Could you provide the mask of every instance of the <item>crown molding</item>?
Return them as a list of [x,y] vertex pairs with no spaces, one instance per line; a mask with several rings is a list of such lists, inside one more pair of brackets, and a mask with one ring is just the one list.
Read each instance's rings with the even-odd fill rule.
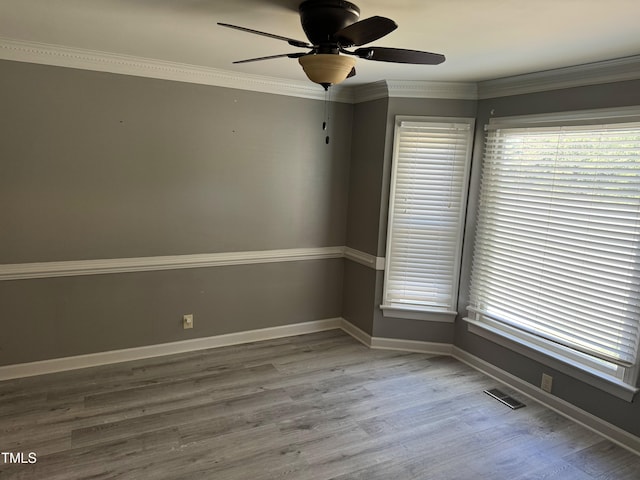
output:
[[484,81],[478,83],[478,99],[484,99],[532,93],[576,87],[640,79],[640,55],[562,68]]
[[[0,37],[0,59],[159,79],[229,88],[317,100],[325,100],[325,92],[318,86],[306,81],[287,80],[271,77],[239,73],[219,69],[111,53]],[[477,100],[598,84],[640,79],[640,55],[478,82],[451,82],[384,80],[364,85],[332,87],[331,101],[343,103],[358,103],[387,98],[419,98]]]
[[449,99],[476,100],[478,96],[477,84],[473,82],[447,82],[425,81],[410,81],[388,80],[386,82],[388,90],[388,96],[391,98],[414,98],[437,99]]
[[[118,54],[5,38],[0,37],[0,59],[103,72],[229,88],[296,97],[318,100],[325,100],[325,92],[320,86],[306,82],[281,79],[270,77],[238,73],[212,68]],[[347,103],[353,103],[353,93],[347,88],[334,88],[331,101]]]
[[[63,46],[0,37],[0,59],[134,76],[206,85],[317,100],[325,100],[325,92],[321,87],[306,81],[296,81],[256,75],[245,74],[212,68],[166,61]],[[343,103],[358,103],[392,96],[422,98],[461,98],[459,84],[440,82],[391,82],[392,88],[386,80],[358,86],[347,86],[341,85],[332,87],[331,101]],[[471,84],[464,84],[468,90]]]
[[355,87],[351,87],[353,90],[353,103],[362,103],[375,100],[388,98],[389,94],[387,82],[383,80]]
[[477,84],[472,82],[450,82],[416,81],[384,80],[365,85],[354,87],[354,103],[360,103],[379,99],[392,98],[415,98],[434,99],[454,99],[477,100]]

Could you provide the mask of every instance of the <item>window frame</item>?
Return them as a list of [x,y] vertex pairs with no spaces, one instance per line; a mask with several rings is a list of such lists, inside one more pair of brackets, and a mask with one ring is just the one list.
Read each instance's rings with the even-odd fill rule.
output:
[[[471,168],[473,153],[476,119],[471,117],[408,116],[404,115],[397,115],[394,120],[394,131],[389,198],[388,207],[385,264],[381,310],[385,317],[427,321],[453,323],[458,313],[457,308],[460,283],[460,276],[468,197]],[[426,305],[421,306],[387,301],[388,279],[388,274],[392,260],[391,249],[393,239],[394,213],[396,195],[400,130],[403,122],[433,124],[468,124],[467,148],[462,179],[462,188],[461,192],[458,230],[456,236],[456,244],[452,277],[451,309],[447,309]]]
[[[472,307],[467,307],[468,313],[464,319],[467,323],[469,331],[575,378],[576,378],[625,400],[631,401],[640,390],[640,356],[639,354],[634,366],[627,368],[617,367],[616,371],[609,374],[601,369],[595,368],[570,349],[488,319],[478,312],[474,312]],[[526,115],[510,116],[491,118],[485,128],[524,128],[529,127],[583,125],[610,123],[640,122],[640,106],[626,107]],[[483,146],[483,166],[486,146]],[[474,233],[474,244],[478,241]],[[481,208],[479,204],[477,214]]]

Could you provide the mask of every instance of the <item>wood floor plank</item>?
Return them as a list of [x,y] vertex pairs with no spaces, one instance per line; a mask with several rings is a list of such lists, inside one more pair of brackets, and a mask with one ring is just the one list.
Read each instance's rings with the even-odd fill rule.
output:
[[107,440],[125,438],[132,432],[150,432],[163,429],[165,425],[179,426],[183,424],[209,420],[213,418],[217,418],[244,412],[248,410],[259,410],[283,403],[289,405],[291,401],[290,397],[282,390],[265,390],[258,393],[210,403],[197,407],[190,407],[148,415],[144,415],[116,422],[102,423],[78,429],[72,430],[72,445],[98,444]]
[[338,330],[142,360],[0,383],[0,451],[38,453],[36,465],[0,464],[1,480],[31,479],[119,479],[330,480],[468,480],[473,478],[571,480],[640,480],[640,458],[529,399],[520,398],[528,407],[513,411],[482,392],[497,386],[493,380],[452,358],[404,352],[370,350]]
[[626,474],[626,470],[634,470],[637,476],[636,478],[640,478],[640,464],[637,463],[638,457],[624,449],[607,441],[601,441],[594,445],[564,457],[565,460],[577,468],[594,477],[599,479],[609,477],[614,471],[621,477]]

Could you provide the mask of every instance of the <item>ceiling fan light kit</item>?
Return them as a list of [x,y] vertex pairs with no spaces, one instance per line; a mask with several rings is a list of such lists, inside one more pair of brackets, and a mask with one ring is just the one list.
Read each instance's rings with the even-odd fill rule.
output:
[[306,75],[310,80],[323,86],[327,90],[329,86],[341,83],[347,78],[353,69],[356,61],[354,57],[344,55],[326,54],[313,54],[300,57],[298,60]]
[[360,10],[355,4],[342,0],[306,0],[299,5],[299,11],[302,27],[309,42],[224,23],[218,23],[222,26],[283,41],[294,47],[312,49],[307,53],[287,53],[238,61],[233,63],[243,63],[287,57],[297,58],[305,73],[311,81],[320,84],[327,90],[329,86],[337,84],[355,75],[355,57],[367,60],[400,63],[434,65],[442,63],[445,59],[444,55],[424,51],[379,47],[359,48],[352,52],[346,49],[354,46],[358,47],[374,41],[390,33],[397,28],[396,22],[388,18],[376,16],[359,21]]

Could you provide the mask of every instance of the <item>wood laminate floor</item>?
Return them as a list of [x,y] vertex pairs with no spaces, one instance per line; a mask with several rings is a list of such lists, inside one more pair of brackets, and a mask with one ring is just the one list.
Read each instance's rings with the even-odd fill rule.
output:
[[487,479],[640,480],[640,458],[528,399],[515,395],[528,407],[513,411],[482,392],[498,383],[450,357],[368,349],[339,330],[10,381],[0,383],[0,452],[36,452],[36,464],[4,464],[0,456],[0,479],[186,479],[258,480],[267,479],[334,480]]

